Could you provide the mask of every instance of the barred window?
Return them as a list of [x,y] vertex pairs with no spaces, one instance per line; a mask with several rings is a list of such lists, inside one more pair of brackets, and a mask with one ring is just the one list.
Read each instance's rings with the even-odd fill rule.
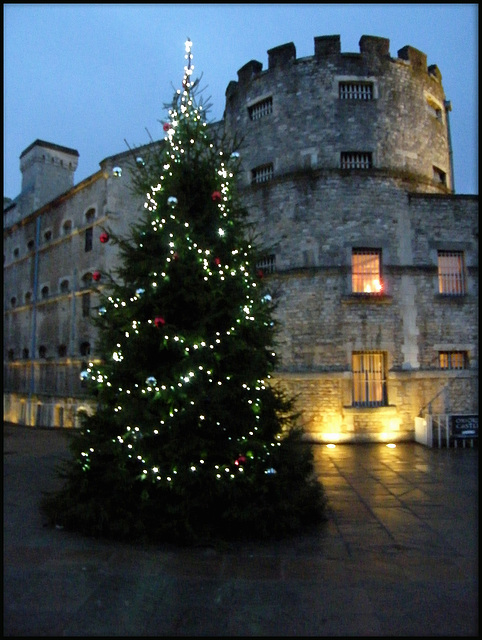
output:
[[372,152],[341,152],[341,169],[368,169],[372,167]]
[[264,165],[252,169],[252,184],[256,184],[266,182],[273,178],[273,164],[268,164]]
[[369,351],[362,351],[360,352],[353,352],[352,357],[353,385],[353,405],[363,407],[374,407],[387,405],[386,358],[385,352]]
[[257,120],[263,117],[272,113],[272,96],[256,103],[248,108],[249,117],[251,121]]
[[276,258],[274,254],[270,254],[272,255],[265,256],[259,260],[258,260],[256,264],[256,268],[262,271],[265,274],[275,273],[276,269]]
[[439,293],[451,295],[463,295],[466,291],[465,277],[464,256],[463,251],[444,251],[440,250],[438,253],[438,271]]
[[352,292],[356,294],[381,294],[383,291],[383,287],[381,271],[381,250],[377,249],[352,249]]
[[373,99],[373,83],[369,82],[359,82],[352,81],[348,82],[339,82],[339,95],[340,99],[344,99],[361,100],[365,101]]
[[459,370],[468,368],[468,355],[466,351],[440,351],[439,354],[439,365],[441,369]]

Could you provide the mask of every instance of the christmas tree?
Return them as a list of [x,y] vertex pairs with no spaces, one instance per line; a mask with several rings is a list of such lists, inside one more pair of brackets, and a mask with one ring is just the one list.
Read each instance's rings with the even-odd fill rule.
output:
[[136,184],[145,197],[144,216],[131,226],[130,236],[121,238],[106,230],[100,240],[117,242],[121,260],[115,274],[97,274],[101,301],[95,321],[99,331],[100,364],[91,363],[83,374],[97,402],[96,413],[84,417],[82,427],[71,440],[72,458],[61,471],[65,483],[61,490],[44,498],[43,507],[51,522],[92,535],[194,544],[216,540],[280,537],[324,519],[324,492],[314,473],[312,450],[304,440],[292,400],[270,379],[276,365],[274,307],[264,274],[256,268],[257,253],[244,208],[240,205],[235,186],[239,153],[215,138],[197,94],[198,83],[192,81],[191,43],[188,39],[182,89],[176,92],[163,127],[166,136],[157,156],[146,162],[138,156]]

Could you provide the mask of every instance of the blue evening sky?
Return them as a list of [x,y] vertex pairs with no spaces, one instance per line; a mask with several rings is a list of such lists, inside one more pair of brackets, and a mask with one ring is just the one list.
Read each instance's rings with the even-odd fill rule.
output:
[[4,4],[4,195],[13,198],[21,191],[20,155],[34,140],[39,139],[76,149],[80,155],[75,184],[96,172],[104,158],[127,150],[125,140],[133,147],[163,136],[160,121],[166,114],[164,107],[181,83],[184,64],[184,43],[188,36],[193,42],[194,77],[201,75],[205,98],[211,97],[209,120],[222,119],[226,86],[237,78],[237,70],[251,60],[258,60],[267,69],[267,50],[289,42],[295,43],[297,58],[314,55],[314,37],[340,34],[342,52],[358,52],[362,34],[389,38],[392,58],[406,44],[425,52],[428,64],[439,66],[447,100],[452,102],[450,122],[453,143],[456,193],[478,194],[478,4],[241,4]]

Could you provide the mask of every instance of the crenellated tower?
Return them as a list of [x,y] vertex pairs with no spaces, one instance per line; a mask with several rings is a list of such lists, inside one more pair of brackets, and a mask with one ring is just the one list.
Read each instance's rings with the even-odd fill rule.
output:
[[363,170],[365,176],[383,176],[405,181],[413,191],[428,193],[450,193],[453,189],[448,113],[449,107],[443,91],[441,74],[436,65],[427,66],[427,55],[410,46],[399,49],[397,59],[390,56],[388,39],[365,35],[360,38],[360,53],[341,53],[340,35],[314,37],[314,56],[297,59],[293,42],[268,50],[268,69],[263,70],[260,62],[252,59],[238,71],[238,81],[229,83],[226,92],[225,126],[228,133],[244,138],[242,157],[250,161],[243,164],[244,185],[308,169],[339,173],[344,171]]

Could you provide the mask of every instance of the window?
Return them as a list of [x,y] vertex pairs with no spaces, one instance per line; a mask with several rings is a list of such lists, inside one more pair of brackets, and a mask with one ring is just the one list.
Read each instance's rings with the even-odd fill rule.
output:
[[426,93],[425,97],[429,113],[438,120],[442,122],[442,105],[432,96]]
[[29,357],[29,352],[28,348],[24,348],[22,352],[22,358],[24,359],[28,359]]
[[46,358],[47,349],[46,348],[44,345],[41,345],[39,348],[39,357],[42,358]]
[[61,293],[65,293],[69,291],[69,283],[68,279],[64,279],[61,283],[60,285],[60,289]]
[[93,227],[90,227],[86,229],[85,234],[85,252],[87,252],[92,250],[93,233]]
[[11,299],[11,306],[14,307],[15,307],[17,303],[17,299],[14,295]]
[[365,101],[373,99],[373,83],[369,82],[358,82],[353,81],[349,82],[339,82],[339,95],[340,99],[362,100]]
[[439,354],[439,365],[441,369],[457,370],[458,369],[468,369],[468,355],[466,351],[440,351]]
[[49,242],[52,238],[52,232],[53,231],[49,230],[44,233],[44,238],[45,242]]
[[14,258],[17,258],[19,255],[19,249],[18,247],[14,249],[13,254]]
[[433,166],[433,179],[436,183],[445,185],[447,184],[446,179],[446,173],[440,169],[435,166]]
[[465,279],[464,256],[462,251],[444,251],[440,250],[438,253],[438,270],[439,294],[456,295],[462,295],[466,293]]
[[352,249],[352,293],[357,294],[382,294],[383,288],[381,273],[381,250],[377,249]]
[[264,165],[257,167],[252,170],[252,184],[256,184],[266,182],[273,178],[273,164]]
[[82,296],[82,317],[88,317],[90,313],[90,293],[84,293]]
[[263,117],[272,113],[272,97],[267,97],[269,98],[264,99],[249,107],[248,108],[249,117],[251,121],[258,120]]
[[61,357],[66,357],[67,353],[67,349],[66,345],[62,344],[58,346],[58,356]]
[[86,220],[88,223],[93,221],[95,217],[95,209],[93,208],[89,208],[85,215]]
[[41,291],[41,296],[44,300],[45,299],[48,297],[49,293],[49,288],[48,286],[44,286]]
[[31,251],[33,250],[35,245],[34,240],[29,240],[27,244],[27,248],[30,252]]
[[72,221],[70,220],[66,220],[63,224],[62,228],[63,230],[64,235],[66,235],[70,233],[72,229]]
[[8,360],[10,361],[14,361],[15,359],[15,354],[14,349],[9,349],[8,352]]
[[372,152],[341,152],[341,169],[368,169],[372,167]]
[[88,342],[82,342],[80,345],[80,355],[84,356],[89,355],[90,355],[90,343]]
[[383,406],[387,404],[386,373],[385,355],[383,352],[369,351],[363,352],[353,352],[352,357],[353,383],[353,406],[370,407]]
[[32,295],[30,291],[25,293],[25,303],[28,304],[31,302]]
[[276,258],[274,254],[265,256],[259,260],[256,264],[256,268],[260,270],[265,274],[275,273],[276,269]]

